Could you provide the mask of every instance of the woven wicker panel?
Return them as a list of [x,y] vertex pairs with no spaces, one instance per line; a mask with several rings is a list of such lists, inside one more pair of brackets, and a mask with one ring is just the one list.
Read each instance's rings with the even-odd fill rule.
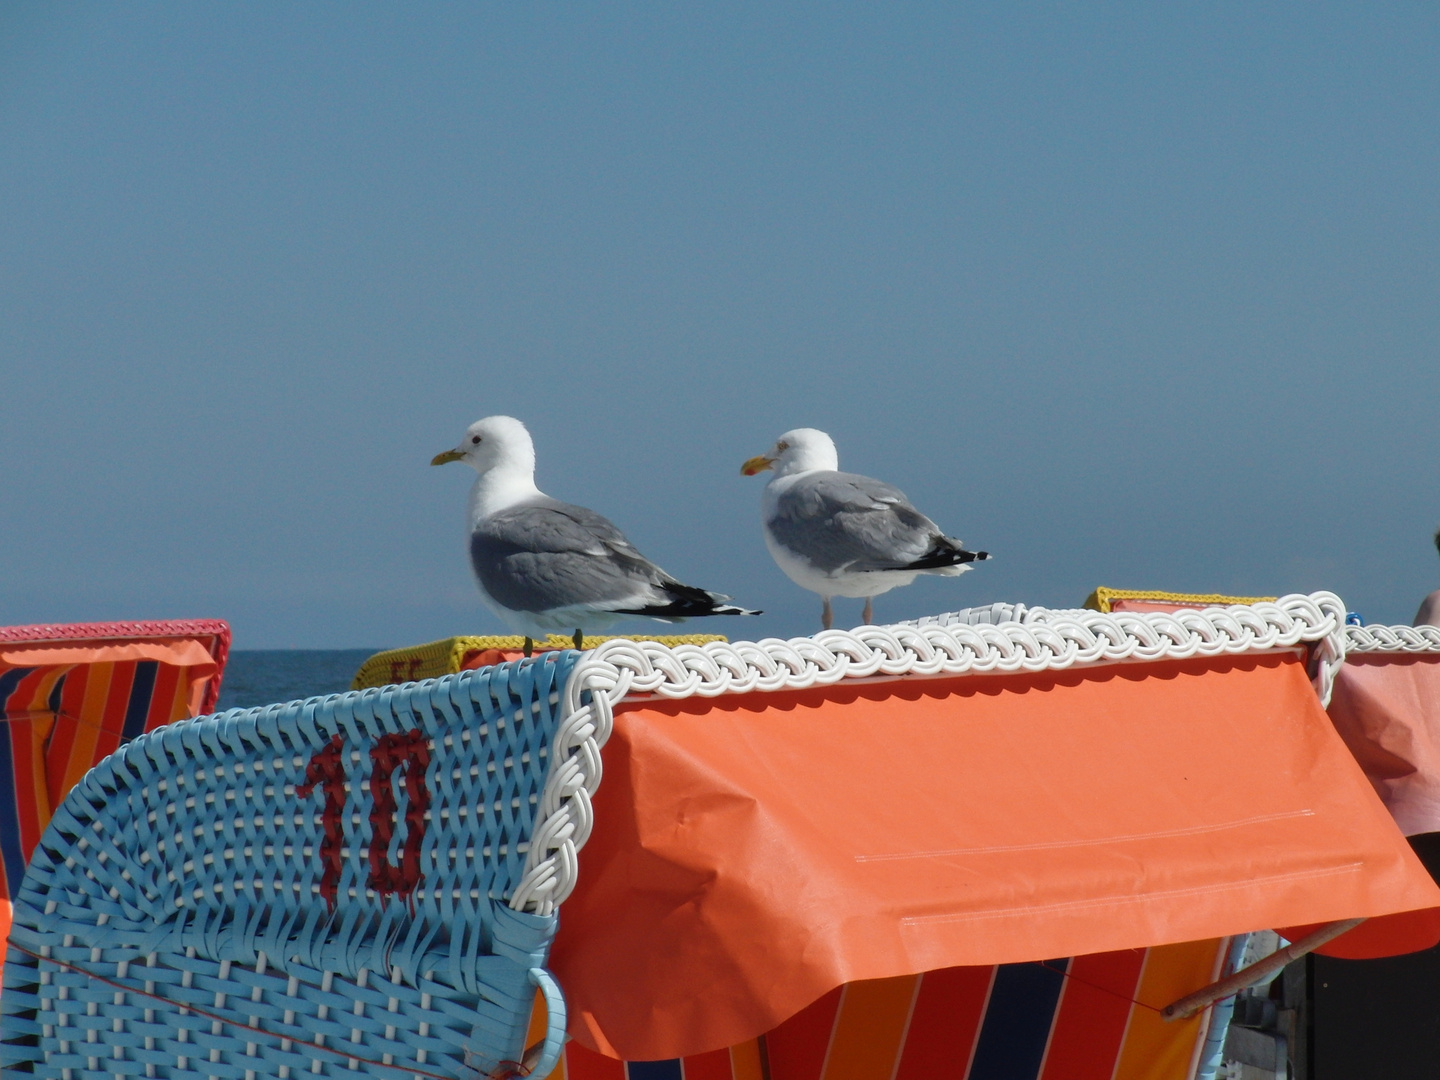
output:
[[87,775],[61,806],[36,851],[16,903],[0,1020],[0,1068],[63,1079],[114,1076],[279,1078],[306,1073],[472,1077],[519,1058],[555,919],[512,911],[503,901],[523,870],[564,685],[576,654],[552,655],[425,682],[203,717],[162,728],[130,743]]
[[[478,666],[473,660],[476,655],[491,651],[519,653],[523,649],[524,636],[458,636],[417,645],[379,652],[366,659],[352,680],[351,689],[361,689],[437,677]],[[722,635],[706,634],[641,636],[621,635],[588,635],[581,644],[588,650],[610,640],[639,640],[654,641],[672,647],[684,644],[700,645],[714,641],[724,642],[729,640]],[[572,649],[572,639],[567,635],[552,634],[534,643],[538,651],[559,651]]]

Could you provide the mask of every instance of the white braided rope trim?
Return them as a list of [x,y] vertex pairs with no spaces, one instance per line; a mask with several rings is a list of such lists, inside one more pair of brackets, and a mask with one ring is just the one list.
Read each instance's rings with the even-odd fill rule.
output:
[[1369,653],[1407,653],[1440,652],[1440,627],[1428,625],[1417,626],[1399,625],[1375,625],[1357,626],[1349,625],[1344,628],[1346,652]]
[[549,915],[575,888],[578,854],[593,829],[592,798],[601,780],[601,749],[612,732],[615,706],[628,695],[646,693],[668,698],[801,689],[874,676],[924,676],[1047,671],[1100,663],[1178,659],[1248,653],[1317,642],[1315,682],[1324,703],[1344,654],[1344,604],[1332,593],[1284,596],[1275,602],[1164,613],[1103,613],[1087,610],[1022,609],[1024,622],[903,625],[826,631],[813,637],[667,647],[653,642],[609,641],[580,657],[564,691],[564,716],[551,745],[551,767],[540,802],[524,873],[509,902],[511,908]]
[[962,624],[968,625],[995,624],[1012,621],[1027,622],[1026,614],[1030,609],[1024,604],[1013,604],[999,602],[981,607],[971,607],[952,612],[903,621],[892,625],[912,627],[921,627],[933,625],[948,626]]

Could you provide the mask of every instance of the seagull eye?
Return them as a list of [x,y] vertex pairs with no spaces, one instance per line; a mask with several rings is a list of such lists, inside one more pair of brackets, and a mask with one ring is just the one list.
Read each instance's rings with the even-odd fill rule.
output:
[[781,452],[787,451],[789,448],[788,442],[782,441],[777,444],[777,449]]
[[480,436],[472,436],[472,444],[479,444],[482,440]]

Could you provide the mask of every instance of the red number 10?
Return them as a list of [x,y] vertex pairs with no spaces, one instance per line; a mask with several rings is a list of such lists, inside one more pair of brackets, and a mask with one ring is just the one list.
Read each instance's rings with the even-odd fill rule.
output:
[[[367,886],[385,897],[394,894],[407,897],[423,880],[419,859],[431,797],[424,779],[430,756],[426,738],[417,728],[405,734],[383,734],[370,749],[372,766],[369,784],[372,801],[370,816],[371,838]],[[295,789],[301,798],[310,796],[318,785],[326,798],[322,818],[324,834],[320,850],[323,873],[320,891],[332,908],[335,904],[342,868],[341,852],[344,835],[345,770],[343,737],[337,733],[308,763],[305,783]],[[389,861],[388,850],[395,831],[397,806],[391,781],[397,769],[402,768],[407,805],[405,813],[406,835],[398,867]]]

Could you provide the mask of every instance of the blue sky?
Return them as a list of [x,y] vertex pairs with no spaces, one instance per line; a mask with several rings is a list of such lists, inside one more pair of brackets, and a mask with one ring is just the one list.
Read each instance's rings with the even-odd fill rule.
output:
[[997,557],[961,579],[928,579],[876,602],[882,621],[1002,599],[1071,607],[1098,584],[1255,594],[1332,588],[1371,620],[1406,621],[1440,575],[1430,536],[1440,519],[1440,14],[1433,4],[363,5],[10,4],[0,18],[0,622],[195,616],[229,618],[239,647],[378,647],[501,628],[478,602],[463,555],[467,469],[427,467],[478,416],[510,412],[535,434],[542,488],[607,513],[651,557],[681,578],[766,609],[744,636],[811,632],[820,606],[773,567],[758,534],[759,483],[738,467],[790,426],[819,426],[836,437],[844,467],[894,482],[951,533]]

